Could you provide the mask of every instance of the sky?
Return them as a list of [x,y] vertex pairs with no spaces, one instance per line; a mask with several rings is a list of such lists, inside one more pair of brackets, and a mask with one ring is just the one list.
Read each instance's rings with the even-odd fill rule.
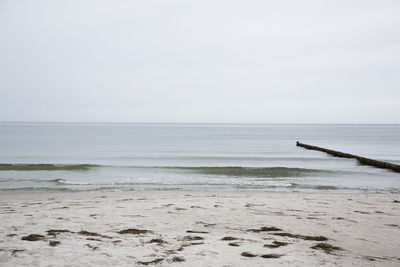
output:
[[0,122],[95,122],[228,123],[400,123],[400,1],[339,0],[331,1],[206,0],[196,1],[179,0],[111,1],[88,0],[42,1],[22,1],[0,0]]

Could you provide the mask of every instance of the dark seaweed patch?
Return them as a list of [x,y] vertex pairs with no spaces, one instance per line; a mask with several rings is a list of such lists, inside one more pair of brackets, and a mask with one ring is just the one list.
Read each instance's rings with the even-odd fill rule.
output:
[[225,236],[227,237],[224,237],[220,240],[226,241],[230,241],[237,240],[239,239],[235,237]]
[[197,245],[201,245],[205,243],[203,242],[189,242],[191,243],[186,243],[182,245],[181,246],[178,250],[177,248],[177,251],[182,251],[185,247]]
[[[389,258],[385,257],[369,256],[365,256],[363,257],[370,261],[383,260],[390,260]],[[397,258],[397,260],[400,260],[400,258]]]
[[396,227],[400,228],[400,226],[395,224],[384,224],[387,226]]
[[93,238],[90,237],[85,240],[94,241],[103,241],[101,239]]
[[240,256],[247,257],[254,257],[258,256],[249,252],[244,252],[240,254],[242,255]]
[[88,236],[101,236],[100,234],[92,232],[88,232],[88,231],[83,230],[79,232],[78,233],[78,234]]
[[160,244],[167,243],[163,240],[158,238],[156,239],[152,239],[147,243],[155,243]]
[[197,245],[201,245],[205,243],[203,242],[192,242],[187,245],[188,246]]
[[172,258],[171,261],[174,262],[182,262],[186,260],[182,257],[178,257],[176,256]]
[[21,252],[27,251],[24,249],[14,249],[12,250],[11,251],[11,255],[13,255],[13,256],[18,253]]
[[137,262],[138,264],[145,265],[149,265],[156,264],[164,260],[162,259],[164,258],[159,258],[154,260],[146,262],[141,261]]
[[92,249],[93,250],[95,250],[99,248],[97,246],[93,246],[89,244],[86,244],[86,246]]
[[325,241],[329,239],[323,236],[308,236],[296,234],[284,233],[273,233],[273,235],[286,237],[295,238],[306,240],[313,241]]
[[318,250],[322,250],[326,253],[329,254],[334,251],[339,250],[343,250],[342,248],[325,243],[318,243],[310,248]]
[[62,233],[70,232],[71,231],[67,230],[63,229],[65,230],[47,230],[47,235],[51,235],[55,237],[57,234]]
[[41,240],[45,238],[45,236],[37,234],[30,234],[30,235],[22,237],[21,239],[27,241],[37,241]]
[[151,233],[151,231],[147,230],[136,229],[134,228],[130,228],[128,229],[122,230],[117,233],[122,234],[133,234],[138,235],[142,234]]
[[193,233],[206,234],[210,232],[202,231],[189,230],[185,232],[189,233]]
[[53,247],[57,246],[62,242],[58,241],[50,241],[49,244],[49,246]]
[[99,234],[94,232],[90,232],[83,230],[79,232],[76,233],[78,234],[86,236],[91,236],[91,237],[95,236],[100,237],[107,238],[111,239],[112,237],[104,235]]
[[355,213],[366,214],[371,214],[369,212],[361,211],[354,211]]
[[280,228],[272,227],[262,227],[258,229],[250,229],[246,231],[257,232],[264,232],[277,231],[281,231],[281,229]]
[[265,244],[264,247],[273,248],[277,248],[279,247],[288,245],[289,243],[277,241],[273,241],[273,244]]
[[201,224],[205,227],[209,227],[217,225],[214,223],[210,223],[200,222],[196,222],[196,224]]
[[344,220],[344,218],[342,217],[333,217],[332,219],[340,220]]
[[204,240],[204,238],[199,236],[186,236],[181,240],[186,241],[191,241]]
[[265,258],[279,258],[283,255],[277,254],[263,254],[265,255],[261,255],[260,257]]

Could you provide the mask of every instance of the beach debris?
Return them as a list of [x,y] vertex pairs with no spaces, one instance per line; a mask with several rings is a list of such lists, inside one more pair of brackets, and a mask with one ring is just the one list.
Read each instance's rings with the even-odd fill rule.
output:
[[45,236],[37,234],[30,234],[30,235],[22,237],[21,239],[27,241],[37,241],[41,240],[45,238]]
[[342,248],[328,244],[329,243],[318,243],[310,248],[318,250],[322,250],[326,253],[329,254],[334,251],[340,250],[344,250]]

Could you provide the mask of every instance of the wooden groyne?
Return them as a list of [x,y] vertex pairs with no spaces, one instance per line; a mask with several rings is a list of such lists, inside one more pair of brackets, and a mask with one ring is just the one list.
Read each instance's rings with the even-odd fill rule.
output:
[[400,172],[400,165],[395,164],[387,162],[376,160],[355,155],[351,154],[324,148],[316,146],[305,144],[298,141],[297,140],[296,145],[304,148],[312,150],[316,150],[324,152],[337,157],[349,158],[353,158],[359,160],[360,164],[367,165],[379,168],[382,168],[389,169],[396,172]]

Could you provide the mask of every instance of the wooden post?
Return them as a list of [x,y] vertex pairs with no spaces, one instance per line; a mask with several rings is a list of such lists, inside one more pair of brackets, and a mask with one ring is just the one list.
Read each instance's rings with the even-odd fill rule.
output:
[[304,148],[312,150],[316,150],[324,152],[337,157],[352,158],[357,159],[361,164],[381,168],[389,169],[396,172],[400,172],[400,165],[395,164],[387,162],[381,161],[363,157],[361,157],[351,154],[324,148],[316,146],[305,144],[298,141],[297,140],[296,145]]

